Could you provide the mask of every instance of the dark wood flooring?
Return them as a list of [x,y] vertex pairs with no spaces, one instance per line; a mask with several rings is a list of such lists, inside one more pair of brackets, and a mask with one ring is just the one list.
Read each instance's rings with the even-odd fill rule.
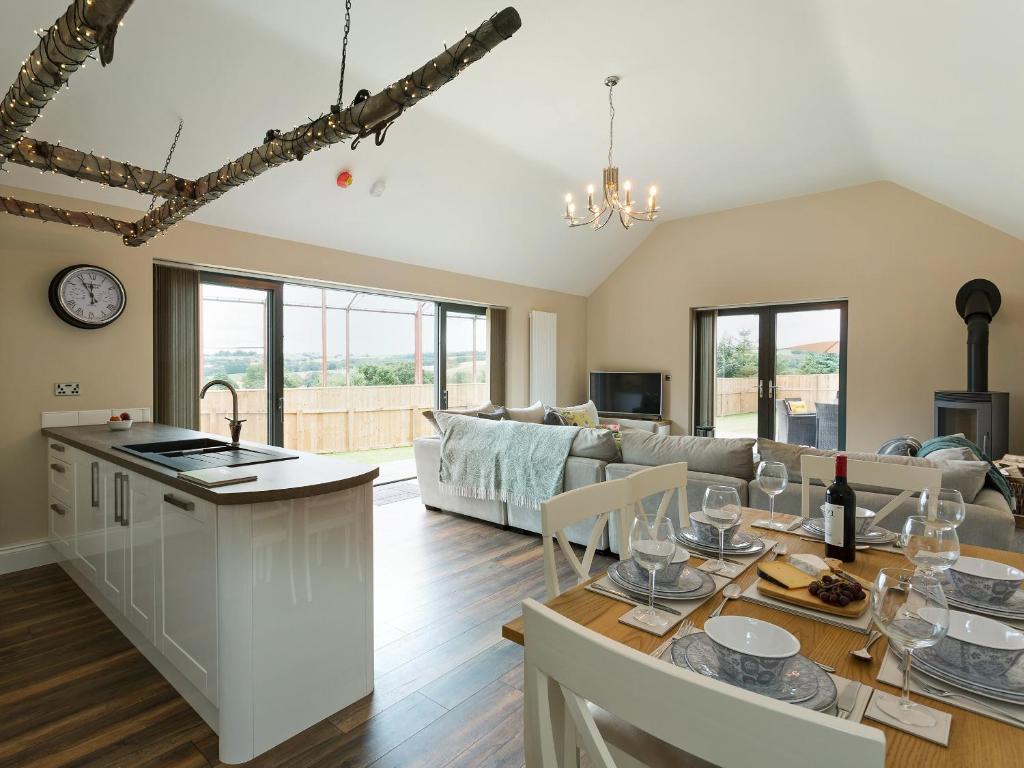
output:
[[[304,768],[522,767],[522,649],[500,637],[501,624],[518,615],[522,598],[544,596],[540,539],[441,513],[428,512],[416,498],[375,507],[375,550],[376,680],[374,693],[273,749],[247,765]],[[219,766],[217,737],[57,565],[0,576],[0,767],[114,766],[184,768]]]

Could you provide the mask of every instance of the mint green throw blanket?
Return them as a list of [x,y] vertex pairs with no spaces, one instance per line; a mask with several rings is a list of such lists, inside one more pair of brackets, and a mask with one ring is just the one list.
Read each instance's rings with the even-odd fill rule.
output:
[[1000,471],[975,443],[963,437],[955,436],[941,436],[927,440],[923,443],[922,448],[917,451],[916,457],[924,458],[936,450],[951,448],[967,448],[975,455],[978,460],[987,462],[989,466],[987,474],[986,484],[991,486],[1000,491],[1012,509],[1016,509],[1014,495],[1007,481]]
[[439,478],[442,491],[447,494],[486,500],[498,500],[519,506],[536,508],[544,501],[563,492],[564,469],[573,441],[579,431],[577,427],[545,425],[512,421],[493,421],[480,418],[456,416],[450,419],[442,439]]

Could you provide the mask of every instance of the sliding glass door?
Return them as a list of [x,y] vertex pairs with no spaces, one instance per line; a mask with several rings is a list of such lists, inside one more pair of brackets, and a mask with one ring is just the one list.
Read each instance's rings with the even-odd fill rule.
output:
[[476,306],[441,303],[438,307],[438,380],[439,384],[438,403],[441,408],[461,408],[475,406],[488,400],[490,395],[488,376],[488,337],[486,308]]
[[[796,444],[841,450],[845,443],[846,301],[701,311],[715,313],[714,349],[697,356],[696,382],[713,388],[713,426],[716,437],[765,437]],[[714,376],[709,376],[706,367],[714,365]],[[695,411],[701,410],[695,397]]]

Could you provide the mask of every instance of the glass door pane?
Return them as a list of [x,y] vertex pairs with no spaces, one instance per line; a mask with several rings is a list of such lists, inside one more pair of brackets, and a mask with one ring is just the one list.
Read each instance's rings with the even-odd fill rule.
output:
[[748,313],[719,313],[716,324],[715,366],[716,370],[715,390],[714,433],[716,437],[741,437],[756,438],[758,434],[760,312]]
[[840,398],[840,383],[843,317],[841,307],[797,309],[774,309],[774,374],[769,396],[774,400],[774,438],[781,442],[835,450],[840,448],[840,416],[842,409]]
[[[268,372],[272,366],[269,353],[268,330],[272,300],[271,291],[203,281],[200,287],[200,352],[202,364],[202,384],[214,379],[223,379],[233,384],[238,391],[239,418],[246,420],[242,433],[242,440],[264,443],[271,442],[271,426],[268,417]],[[232,416],[232,399],[229,390],[215,386],[200,401],[200,430],[230,438],[227,417]]]
[[489,400],[490,395],[487,346],[488,338],[486,308],[479,307],[439,304],[442,349],[440,353],[440,401],[442,408],[461,408],[479,405]]

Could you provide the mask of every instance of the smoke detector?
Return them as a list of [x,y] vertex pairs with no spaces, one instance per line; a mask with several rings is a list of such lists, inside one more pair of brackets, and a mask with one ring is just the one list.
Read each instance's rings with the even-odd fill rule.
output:
[[386,189],[386,181],[383,177],[375,181],[370,188],[369,192],[371,196],[378,198],[382,196]]

